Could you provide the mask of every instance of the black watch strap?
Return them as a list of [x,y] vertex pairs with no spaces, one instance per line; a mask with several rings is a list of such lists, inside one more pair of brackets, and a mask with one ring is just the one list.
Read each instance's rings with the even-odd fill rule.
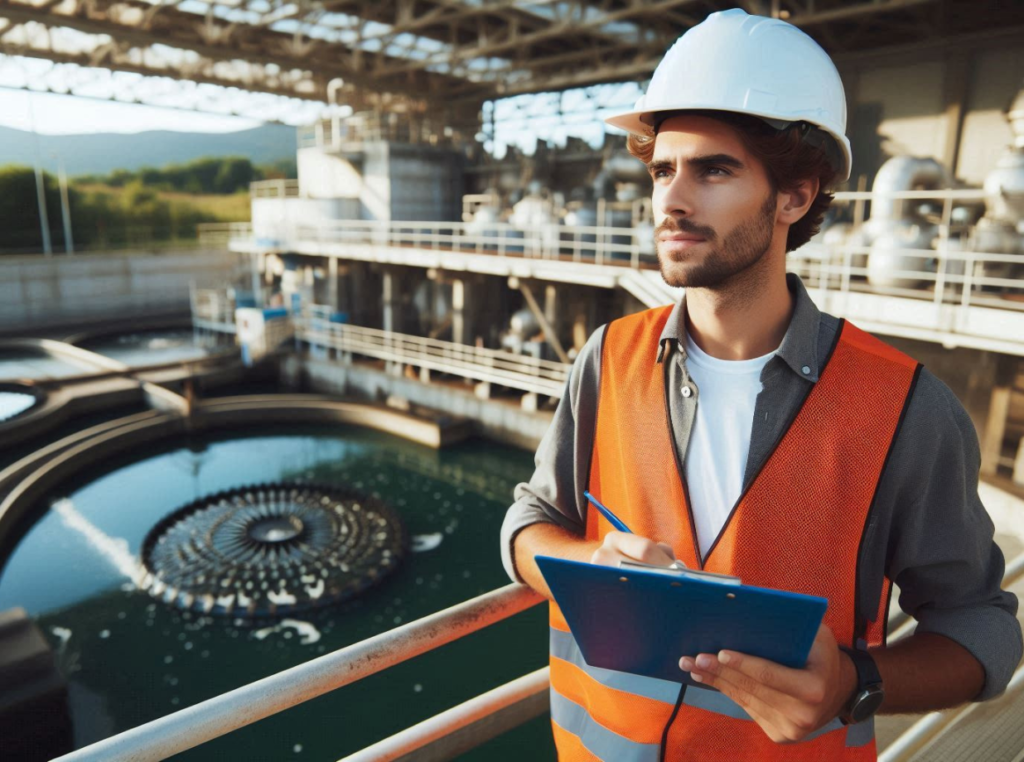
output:
[[859,723],[868,719],[880,708],[884,695],[882,684],[882,679],[874,659],[867,651],[840,646],[841,650],[849,656],[854,665],[857,675],[857,687],[852,697],[843,710],[840,719],[845,723]]
[[866,651],[842,646],[839,648],[850,657],[856,669],[858,680],[858,690],[863,690],[869,685],[881,684],[882,679],[873,657]]

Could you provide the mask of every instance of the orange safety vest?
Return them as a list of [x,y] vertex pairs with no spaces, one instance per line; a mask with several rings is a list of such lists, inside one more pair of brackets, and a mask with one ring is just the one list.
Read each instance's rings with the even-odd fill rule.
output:
[[[921,366],[914,360],[842,320],[826,366],[790,426],[750,486],[739,499],[716,542],[702,562],[688,504],[683,469],[674,452],[663,371],[652,355],[671,310],[670,305],[614,320],[607,328],[601,355],[600,392],[588,489],[638,534],[667,543],[687,566],[741,577],[745,583],[825,597],[830,602],[824,619],[841,645],[883,645],[891,581],[867,598],[879,603],[864,613],[857,606],[858,559],[875,492]],[[844,726],[837,719],[797,745],[775,744],[736,703],[717,690],[592,667],[586,664],[556,604],[550,604],[552,726],[561,762],[619,762],[779,760],[876,760],[873,722]],[[598,540],[613,528],[595,511],[587,511],[585,537]]]

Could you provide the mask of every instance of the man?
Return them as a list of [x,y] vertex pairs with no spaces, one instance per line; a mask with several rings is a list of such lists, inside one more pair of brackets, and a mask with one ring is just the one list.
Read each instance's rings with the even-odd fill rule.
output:
[[[666,55],[635,111],[607,121],[630,131],[629,147],[651,170],[659,263],[666,282],[687,288],[679,304],[628,316],[597,330],[578,357],[554,420],[538,451],[532,482],[519,486],[502,530],[502,558],[510,575],[551,598],[533,558],[548,555],[612,565],[625,558],[666,565],[677,558],[690,567],[740,576],[746,583],[824,596],[830,604],[804,669],[791,669],[740,653],[679,654],[679,684],[587,666],[555,604],[551,604],[552,722],[561,760],[874,760],[873,712],[922,712],[1001,694],[1022,654],[1016,597],[999,590],[1004,561],[977,493],[979,446],[970,419],[949,389],[911,358],[815,307],[798,278],[785,273],[785,254],[811,238],[832,198],[826,189],[850,176],[843,87],[831,60],[811,39],[789,24],[733,10],[715,14],[686,33]],[[886,648],[885,623],[892,582],[900,587],[900,605],[920,622],[914,636]],[[587,488],[637,534],[619,533],[585,505]]]

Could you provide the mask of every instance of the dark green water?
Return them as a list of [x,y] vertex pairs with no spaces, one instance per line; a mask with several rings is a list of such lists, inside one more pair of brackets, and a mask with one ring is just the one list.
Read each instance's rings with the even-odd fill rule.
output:
[[[499,559],[498,532],[515,484],[532,473],[531,454],[477,440],[439,452],[371,431],[334,427],[193,439],[111,467],[109,471],[55,493],[48,503],[56,504],[21,541],[0,577],[0,610],[19,605],[28,609],[53,646],[70,687],[76,746],[80,747],[507,584]],[[127,575],[147,532],[159,519],[188,502],[218,490],[290,477],[347,484],[385,500],[402,514],[408,534],[433,549],[409,553],[398,572],[354,602],[291,617],[303,624],[261,631],[266,626],[184,613],[155,601],[132,585]],[[437,650],[179,755],[180,760],[309,760],[330,762],[546,664],[546,608],[536,608]],[[555,759],[548,720],[544,716],[462,757],[466,760]]]

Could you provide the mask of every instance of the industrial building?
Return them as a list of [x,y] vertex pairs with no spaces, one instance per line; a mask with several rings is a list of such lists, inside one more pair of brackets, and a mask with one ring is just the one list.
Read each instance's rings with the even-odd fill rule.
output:
[[[713,11],[735,6],[791,22],[815,38],[833,58],[845,83],[853,167],[818,235],[788,257],[820,310],[843,317],[919,359],[956,393],[975,423],[982,449],[983,494],[1007,562],[1004,588],[1021,594],[1024,573],[1024,5],[987,0],[839,0],[466,2],[402,0],[379,2],[5,2],[0,3],[0,52],[62,63],[229,86],[323,102],[323,117],[297,128],[297,179],[256,182],[251,187],[251,222],[201,226],[199,252],[13,257],[0,263],[0,361],[72,364],[76,372],[58,373],[48,364],[37,379],[0,374],[0,428],[10,453],[0,464],[0,573],[56,484],[168,437],[262,423],[334,423],[383,430],[434,449],[477,436],[533,453],[562,397],[572,363],[594,329],[618,317],[676,301],[681,293],[662,280],[654,247],[650,178],[616,133],[592,142],[566,133],[636,95],[673,39]],[[533,607],[540,598],[521,586],[508,586],[380,632],[331,653],[176,711],[72,752],[61,759],[162,759],[357,680]],[[875,722],[881,760],[1020,759],[1024,672],[1018,669],[1004,698],[920,717],[883,717]],[[345,756],[346,760],[451,759],[547,713],[547,674],[542,668]],[[97,335],[172,327],[190,332],[199,355],[119,361],[88,347]],[[201,614],[241,612],[244,599],[179,591],[148,567],[137,585],[164,601]],[[72,432],[74,420],[131,407],[130,414]],[[910,634],[914,623],[893,605],[889,639]],[[485,486],[460,473],[458,485],[501,503]],[[272,599],[247,610],[284,614],[290,606]],[[39,668],[40,696],[53,691],[54,672]],[[537,135],[532,153],[516,145],[517,132]],[[6,630],[27,634],[31,617],[20,616]],[[277,539],[294,531],[280,522],[266,529]],[[41,661],[46,643],[24,634]],[[444,471],[427,458],[414,468]]]

